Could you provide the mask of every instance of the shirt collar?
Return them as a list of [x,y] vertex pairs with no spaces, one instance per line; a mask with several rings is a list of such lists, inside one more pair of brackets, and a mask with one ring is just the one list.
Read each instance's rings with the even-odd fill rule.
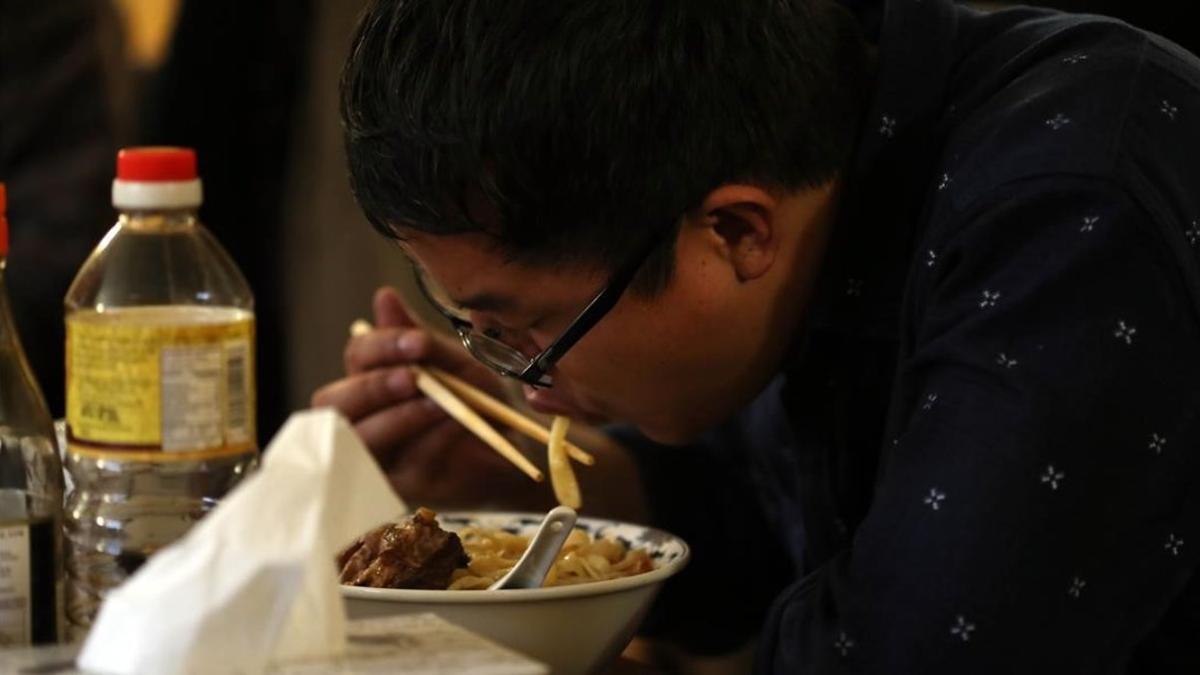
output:
[[[939,131],[954,54],[958,11],[949,0],[885,0],[879,36],[875,88],[858,137],[856,150],[844,181],[841,205],[812,304],[805,323],[811,329],[878,339],[895,339],[899,332],[901,299],[910,266],[923,263],[915,247],[925,199],[936,183],[932,176],[940,144]],[[855,10],[869,22],[871,2]]]

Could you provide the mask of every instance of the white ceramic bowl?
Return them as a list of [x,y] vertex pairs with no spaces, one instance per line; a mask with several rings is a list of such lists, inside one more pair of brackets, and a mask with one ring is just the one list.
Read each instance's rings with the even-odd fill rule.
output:
[[[655,564],[653,571],[629,577],[558,587],[495,591],[382,589],[341,586],[348,613],[351,619],[415,613],[430,612],[549,665],[553,674],[591,673],[614,659],[628,643],[662,583],[683,568],[690,554],[687,545],[677,537],[653,528],[607,520],[580,518],[576,525],[595,537],[622,539],[626,544],[647,550]],[[458,530],[465,526],[501,529],[520,534],[531,534],[541,522],[540,514],[467,512],[441,514],[438,519],[446,530]]]

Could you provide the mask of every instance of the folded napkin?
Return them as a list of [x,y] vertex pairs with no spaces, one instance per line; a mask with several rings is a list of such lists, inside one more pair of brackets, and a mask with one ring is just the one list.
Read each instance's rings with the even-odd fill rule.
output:
[[294,414],[268,447],[262,468],[247,478],[181,540],[157,553],[128,581],[108,595],[77,661],[80,669],[113,674],[262,673],[271,662],[339,656],[346,648],[346,623],[334,560],[337,551],[369,528],[401,516],[406,510],[349,424],[331,409]]

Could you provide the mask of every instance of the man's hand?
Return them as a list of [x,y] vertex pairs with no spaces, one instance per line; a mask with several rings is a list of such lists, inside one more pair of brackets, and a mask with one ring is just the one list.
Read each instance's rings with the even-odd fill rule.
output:
[[541,508],[549,499],[530,480],[417,391],[410,364],[427,364],[446,370],[503,399],[499,377],[472,359],[460,346],[419,326],[409,315],[399,294],[392,288],[380,288],[373,298],[375,329],[349,339],[344,353],[345,376],[319,389],[312,397],[312,405],[334,407],[349,419],[390,478],[397,492],[415,504],[445,507],[505,506],[515,508]]

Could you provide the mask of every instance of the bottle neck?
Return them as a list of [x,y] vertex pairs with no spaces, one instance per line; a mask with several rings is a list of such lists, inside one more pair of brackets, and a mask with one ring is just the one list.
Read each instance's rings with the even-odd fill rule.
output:
[[183,232],[195,228],[198,223],[197,212],[193,207],[187,209],[147,210],[128,210],[119,212],[118,225],[139,232],[156,232],[160,233]]
[[13,339],[15,335],[15,327],[9,300],[6,281],[5,272],[7,261],[7,257],[0,257],[0,347],[9,344]]

